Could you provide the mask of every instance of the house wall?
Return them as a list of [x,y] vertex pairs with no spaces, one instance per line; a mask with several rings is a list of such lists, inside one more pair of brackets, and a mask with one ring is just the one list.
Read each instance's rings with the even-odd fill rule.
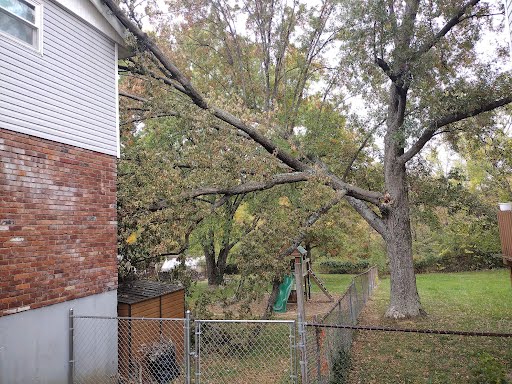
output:
[[[58,4],[71,13],[79,17],[114,41],[121,45],[124,45],[123,37],[125,32],[124,29],[120,23],[113,15],[109,15],[108,13],[103,14],[97,9],[106,10],[107,9],[101,0],[52,0],[53,2]],[[117,26],[117,30],[109,23],[112,22]],[[111,19],[107,21],[106,16]]]
[[[2,129],[0,124],[0,317],[117,289],[117,263],[116,178],[116,157]],[[116,312],[116,301],[112,305],[112,312]]]
[[[111,291],[87,297],[0,318],[0,383],[17,384],[37,383],[42,384],[68,384],[69,336],[69,309],[73,308],[75,315],[116,316],[117,291]],[[118,333],[116,321],[85,319],[75,319],[74,356],[81,382],[101,383],[97,378],[111,377],[117,373],[117,347]]]
[[508,35],[510,52],[511,58],[512,56],[512,0],[504,0],[505,12],[506,20],[506,30]]
[[50,0],[43,0],[43,50],[41,54],[35,50],[0,34],[0,128],[11,130],[112,155],[118,155],[117,107],[116,86],[117,47],[116,43],[94,28]]

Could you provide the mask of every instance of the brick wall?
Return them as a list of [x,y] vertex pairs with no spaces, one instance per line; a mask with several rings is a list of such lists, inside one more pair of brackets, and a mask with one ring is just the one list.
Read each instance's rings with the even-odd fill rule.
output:
[[6,130],[0,128],[0,316],[49,305],[111,290],[117,288],[116,241],[116,158],[111,156]]

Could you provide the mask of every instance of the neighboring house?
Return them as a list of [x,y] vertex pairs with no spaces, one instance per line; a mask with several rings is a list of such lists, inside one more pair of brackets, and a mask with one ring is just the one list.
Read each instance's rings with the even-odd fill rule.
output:
[[504,0],[505,9],[506,23],[506,29],[508,33],[510,51],[511,59],[512,57],[512,0]]
[[[119,154],[117,79],[117,58],[127,56],[122,36],[124,30],[117,20],[108,14],[100,0],[0,0],[0,383],[67,383],[68,353],[68,309],[73,308],[76,314],[117,316],[116,217],[116,161]],[[112,342],[117,343],[117,330],[113,329]]]

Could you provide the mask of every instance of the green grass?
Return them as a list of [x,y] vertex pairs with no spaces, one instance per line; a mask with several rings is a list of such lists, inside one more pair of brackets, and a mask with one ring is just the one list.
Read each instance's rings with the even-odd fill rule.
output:
[[[508,338],[473,337],[375,332],[360,332],[356,337],[353,349],[354,366],[351,373],[351,383],[512,383],[512,339]],[[494,332],[512,333],[512,291],[508,270],[491,271],[441,274],[425,274],[417,276],[418,289],[423,307],[429,315],[423,319],[394,321],[383,317],[389,298],[389,279],[382,280],[361,319],[361,323],[394,327],[433,329],[472,330]]]
[[[352,281],[354,275],[344,274],[323,274],[317,273],[316,275],[322,280],[324,284],[327,288],[329,292],[340,295],[346,290]],[[312,279],[312,292],[321,292],[320,288],[315,284]]]

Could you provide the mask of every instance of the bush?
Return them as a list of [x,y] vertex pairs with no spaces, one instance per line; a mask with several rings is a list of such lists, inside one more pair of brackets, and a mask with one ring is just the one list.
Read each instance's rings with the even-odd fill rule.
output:
[[226,265],[224,273],[227,275],[234,275],[239,274],[239,270],[237,265],[235,264],[230,263]]
[[493,254],[480,252],[466,251],[465,253],[461,254],[446,253],[440,256],[431,255],[421,258],[415,258],[414,263],[415,272],[419,273],[438,272],[458,272],[482,270],[503,268],[502,256],[498,254]]
[[349,373],[351,365],[351,361],[349,352],[343,349],[340,350],[335,358],[333,358],[332,365],[332,373],[331,371],[332,376],[330,382],[332,384],[342,384],[348,382]]
[[361,273],[368,269],[370,265],[367,260],[359,260],[354,262],[350,261],[330,260],[325,260],[318,263],[319,272],[329,274],[354,274]]

